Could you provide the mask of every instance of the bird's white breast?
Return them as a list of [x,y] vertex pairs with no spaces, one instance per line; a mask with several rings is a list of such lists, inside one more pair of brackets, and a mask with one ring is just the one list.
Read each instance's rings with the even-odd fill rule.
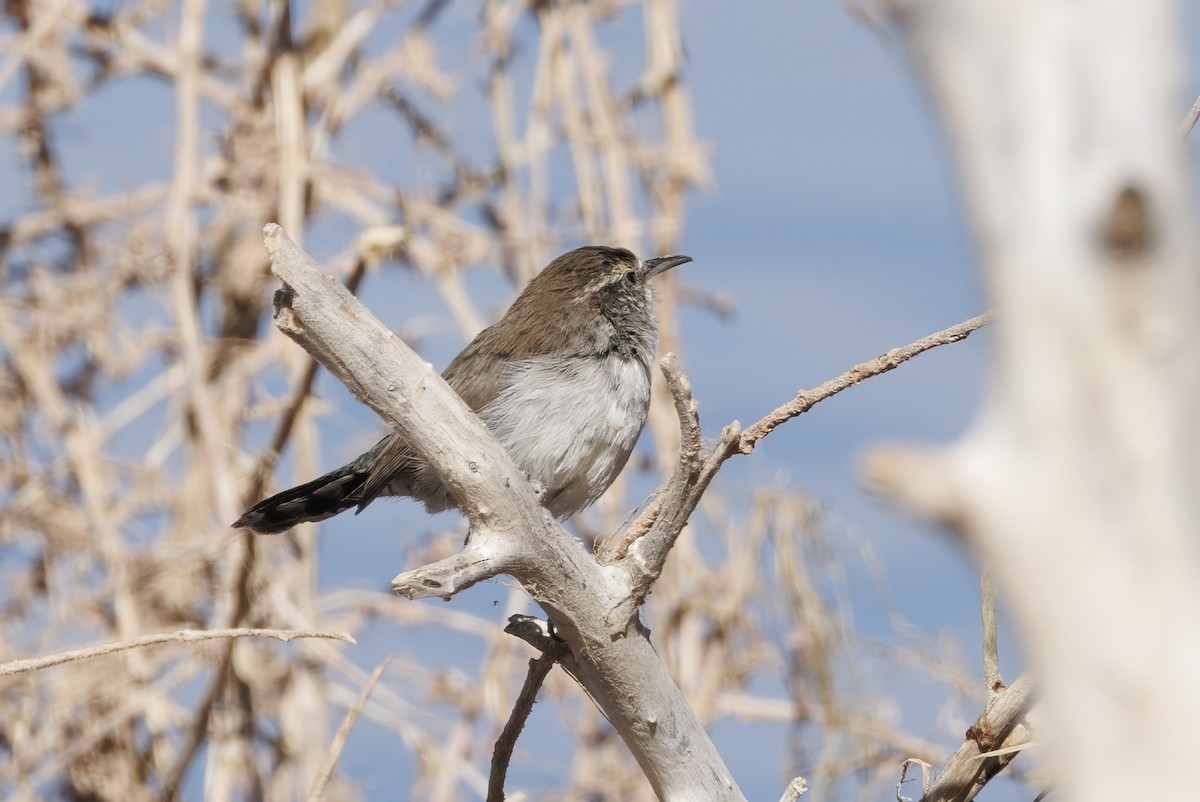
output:
[[614,354],[590,359],[544,359],[525,361],[512,367],[508,386],[479,414],[517,463],[534,479],[546,487],[545,503],[552,513],[563,518],[591,504],[610,485],[625,464],[644,425],[650,397],[649,366],[640,361]]

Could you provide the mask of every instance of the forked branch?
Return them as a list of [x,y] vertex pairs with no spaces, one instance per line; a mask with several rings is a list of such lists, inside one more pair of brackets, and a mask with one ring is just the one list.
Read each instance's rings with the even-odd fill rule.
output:
[[918,355],[936,347],[960,341],[993,321],[991,314],[983,314],[857,365],[839,376],[809,390],[800,390],[795,398],[777,408],[743,431],[736,420],[725,427],[719,439],[707,453],[702,454],[697,402],[692,397],[690,384],[674,354],[665,355],[660,364],[673,398],[681,429],[681,449],[676,469],[671,479],[642,513],[620,534],[598,548],[597,557],[603,563],[621,565],[630,575],[631,595],[612,611],[610,618],[617,633],[625,630],[660,574],[670,550],[713,478],[727,459],[736,454],[750,454],[757,442],[768,435],[779,425],[811,409],[818,403],[865,380],[889,371]]
[[504,572],[514,577],[549,614],[570,650],[574,675],[628,745],[659,797],[665,800],[743,800],[713,744],[642,631],[636,627],[620,639],[611,637],[607,613],[630,593],[625,572],[601,566],[541,507],[526,477],[477,418],[436,372],[375,318],[331,276],[320,270],[274,223],[263,230],[274,273],[285,285],[277,296],[275,323],[396,429],[445,484],[471,522],[468,543],[460,556],[396,577],[396,587],[416,595],[449,596],[466,585]]

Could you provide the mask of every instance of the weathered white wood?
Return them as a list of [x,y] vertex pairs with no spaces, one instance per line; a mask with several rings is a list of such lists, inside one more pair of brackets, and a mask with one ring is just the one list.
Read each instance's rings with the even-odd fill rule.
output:
[[274,274],[286,284],[276,297],[276,323],[406,438],[452,492],[472,524],[469,541],[462,554],[397,577],[393,586],[410,596],[447,596],[473,582],[503,572],[513,576],[550,614],[573,652],[575,675],[629,747],[661,799],[682,802],[743,799],[717,751],[640,628],[630,627],[624,637],[611,638],[605,614],[630,594],[627,572],[616,566],[602,567],[538,504],[532,487],[504,450],[434,370],[361,306],[333,277],[321,270],[273,223],[263,230]]
[[1066,800],[1187,799],[1200,793],[1200,763],[1194,759],[1193,733],[1200,714],[1200,404],[1196,355],[1200,300],[1189,173],[1178,139],[1183,109],[1177,9],[1165,0],[898,0],[891,7],[939,108],[955,148],[991,305],[996,313],[990,396],[971,433],[950,452],[922,456],[905,452],[878,453],[869,465],[870,477],[908,502],[957,526],[993,565],[1044,689],[1048,760]]

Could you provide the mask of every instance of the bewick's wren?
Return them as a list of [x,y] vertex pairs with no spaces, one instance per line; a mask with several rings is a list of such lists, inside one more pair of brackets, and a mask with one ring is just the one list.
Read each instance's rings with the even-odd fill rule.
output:
[[[657,328],[648,280],[691,259],[686,256],[667,256],[641,261],[626,249],[589,246],[559,256],[529,283],[499,322],[484,330],[448,365],[442,376],[492,432],[531,479],[544,487],[543,504],[561,519],[588,507],[609,487],[624,466],[646,421],[650,396],[651,366],[657,344]],[[420,461],[398,433],[390,434],[355,460],[314,480],[271,497],[253,506],[233,526],[273,534],[302,522],[322,520],[352,507],[360,510],[380,495],[409,496],[422,500],[431,513],[454,507],[454,501],[432,470]]]

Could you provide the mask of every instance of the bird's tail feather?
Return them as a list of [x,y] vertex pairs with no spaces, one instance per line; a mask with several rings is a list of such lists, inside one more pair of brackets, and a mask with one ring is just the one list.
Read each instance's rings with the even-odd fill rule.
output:
[[233,524],[233,528],[246,528],[261,534],[276,534],[300,523],[323,520],[358,505],[362,488],[370,473],[351,463],[308,482],[281,492],[254,505]]

